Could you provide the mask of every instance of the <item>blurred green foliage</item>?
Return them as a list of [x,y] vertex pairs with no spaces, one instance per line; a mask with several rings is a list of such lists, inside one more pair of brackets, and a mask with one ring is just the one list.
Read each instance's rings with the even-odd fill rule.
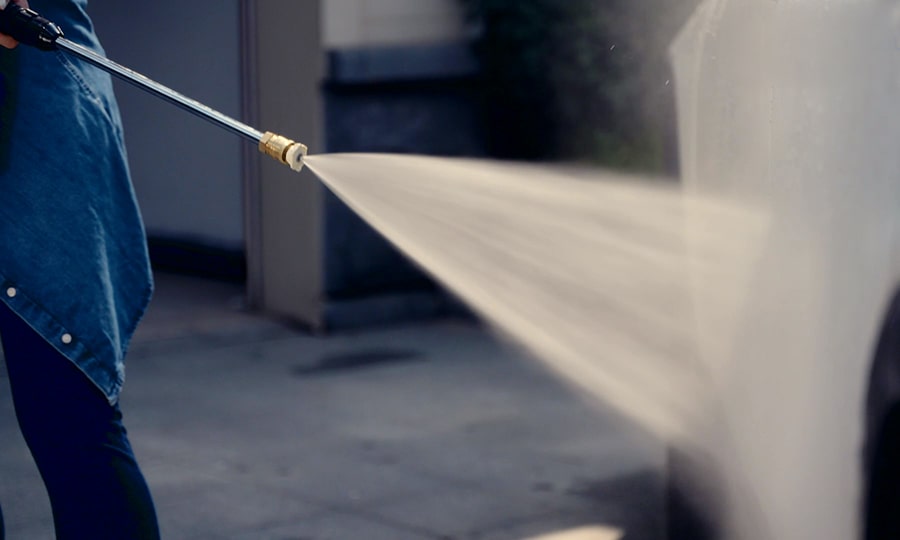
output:
[[613,167],[650,171],[670,170],[674,149],[674,120],[673,89],[665,52],[675,30],[670,10],[659,10],[660,0],[461,0],[472,30],[474,51],[481,64],[480,86],[492,155],[504,158],[581,160]]

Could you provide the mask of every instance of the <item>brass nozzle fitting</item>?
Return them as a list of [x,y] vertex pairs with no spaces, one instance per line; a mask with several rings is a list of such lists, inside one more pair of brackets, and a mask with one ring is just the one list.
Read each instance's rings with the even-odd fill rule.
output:
[[291,167],[294,171],[299,171],[304,167],[303,158],[307,155],[308,151],[307,147],[301,143],[296,142],[283,136],[267,131],[259,141],[259,150],[280,162]]

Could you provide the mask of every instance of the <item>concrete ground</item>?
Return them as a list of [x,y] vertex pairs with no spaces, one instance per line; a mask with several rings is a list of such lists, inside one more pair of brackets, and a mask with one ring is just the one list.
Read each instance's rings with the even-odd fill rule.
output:
[[[164,539],[231,540],[418,540],[423,539],[518,540],[589,525],[612,525],[625,529],[628,539],[662,539],[662,447],[656,440],[602,406],[585,403],[532,361],[469,321],[430,322],[321,337],[242,311],[239,286],[161,273],[157,278],[157,294],[132,346],[122,404],[132,443],[154,494]],[[9,540],[39,540],[53,538],[49,502],[16,427],[6,382],[0,385],[0,492]]]

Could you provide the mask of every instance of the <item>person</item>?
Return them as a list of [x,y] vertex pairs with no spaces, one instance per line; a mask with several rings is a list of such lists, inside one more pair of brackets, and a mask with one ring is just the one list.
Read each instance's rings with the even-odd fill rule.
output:
[[[140,540],[160,538],[152,497],[127,438],[118,399],[124,378],[123,361],[129,341],[149,301],[153,287],[144,231],[129,174],[120,118],[109,75],[59,51],[46,52],[17,44],[10,36],[0,37],[0,127],[0,334],[17,421],[48,491],[58,540]],[[31,7],[61,27],[68,39],[103,53],[87,13],[87,0],[31,0]],[[27,8],[29,0],[12,0]]]

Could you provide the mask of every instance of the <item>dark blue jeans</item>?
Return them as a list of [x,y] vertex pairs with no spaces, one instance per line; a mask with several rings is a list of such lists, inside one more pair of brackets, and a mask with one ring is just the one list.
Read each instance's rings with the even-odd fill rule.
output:
[[[15,409],[20,428],[41,474],[50,497],[57,540],[158,540],[159,532],[151,495],[131,449],[118,405],[111,405],[104,396],[77,367],[60,354],[4,305],[0,302],[0,332]],[[0,540],[3,534],[0,522]]]

